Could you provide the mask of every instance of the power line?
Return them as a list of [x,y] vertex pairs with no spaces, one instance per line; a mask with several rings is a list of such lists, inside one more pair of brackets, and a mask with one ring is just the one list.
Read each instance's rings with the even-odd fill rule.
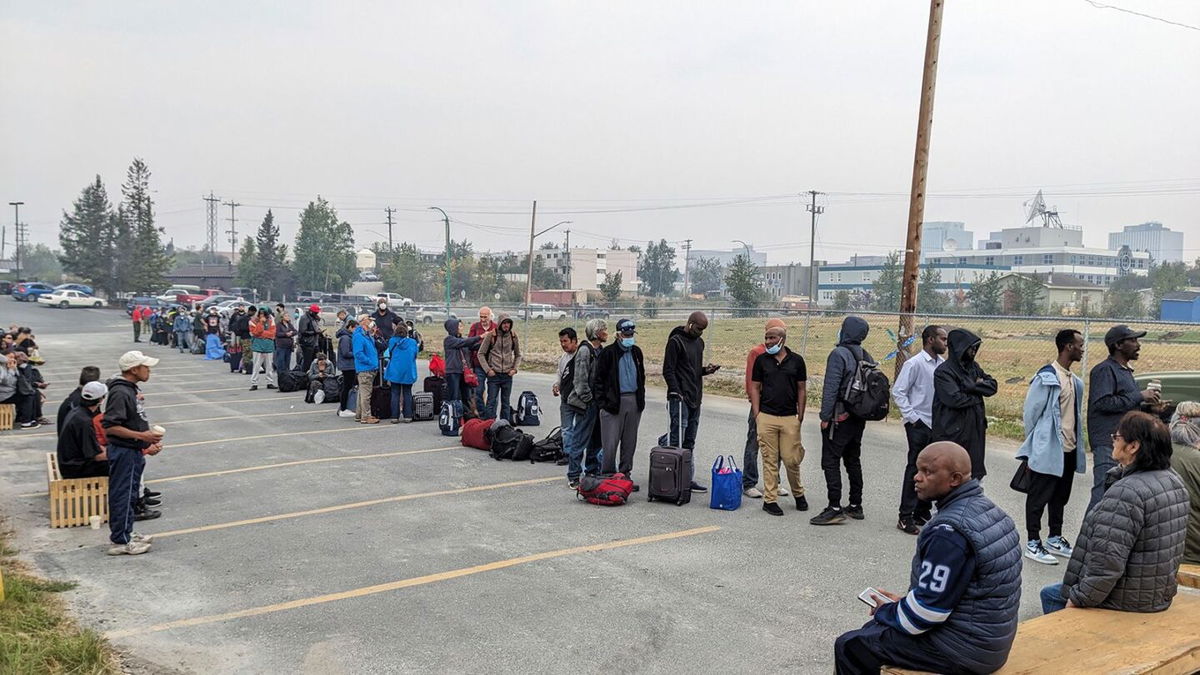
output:
[[1097,9],[1109,9],[1176,26],[1198,31],[1200,31],[1200,27],[1195,26],[1167,19],[1144,13],[1102,3],[1092,0],[1083,0]]

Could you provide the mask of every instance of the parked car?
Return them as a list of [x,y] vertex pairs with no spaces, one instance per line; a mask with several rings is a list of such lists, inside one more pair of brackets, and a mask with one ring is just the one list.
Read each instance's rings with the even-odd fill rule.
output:
[[[567,318],[567,313],[553,305],[535,303],[531,303],[528,308],[529,318],[539,320],[548,319],[563,320]],[[519,318],[524,319],[526,316],[526,309],[522,308],[519,314]]]
[[131,316],[134,306],[149,307],[159,309],[170,306],[175,303],[161,301],[157,296],[134,296],[126,301],[126,314]]
[[608,309],[593,305],[581,305],[575,308],[574,313],[576,319],[589,320],[595,318],[604,318],[606,319],[610,317],[610,312]]
[[65,309],[71,307],[94,307],[99,308],[103,306],[103,300],[77,290],[64,289],[40,295],[37,299],[38,304]]
[[[413,316],[414,323],[433,324],[435,321],[440,324],[444,322],[447,318],[447,314],[444,308],[440,308],[432,306],[419,306],[416,310]],[[451,312],[449,318],[458,318],[455,313]]]
[[371,271],[365,271],[360,274],[359,280],[365,282],[375,282],[379,281],[379,277],[375,272]]
[[242,299],[232,295],[222,294],[220,295],[216,295],[210,296],[199,303],[199,307],[206,309],[209,307],[214,306],[227,301]]
[[1176,404],[1185,401],[1200,401],[1200,371],[1180,371],[1178,372],[1156,372],[1136,373],[1134,379],[1140,389],[1144,390],[1151,380],[1157,380],[1162,384],[1161,399]]
[[11,294],[14,300],[26,302],[35,301],[41,295],[50,293],[55,290],[47,284],[39,282],[21,282],[14,287]]
[[0,294],[11,295],[13,288],[13,282],[5,280],[0,280]]
[[95,295],[94,290],[92,287],[85,284],[71,283],[65,283],[54,287],[55,291],[62,290],[75,290],[87,295]]
[[242,298],[250,302],[258,302],[258,294],[256,289],[243,287],[233,287],[228,290],[228,294]]
[[403,296],[399,294],[393,293],[380,292],[376,294],[376,298],[385,298],[391,307],[410,307],[413,303],[412,299]]
[[313,290],[298,290],[294,301],[301,303],[316,303],[320,301],[324,294],[322,292]]
[[233,312],[235,307],[241,307],[245,308],[254,306],[254,304],[243,299],[238,299],[236,300],[229,300],[216,305],[218,312],[221,316],[228,316]]
[[209,298],[224,294],[223,290],[217,289],[203,289],[195,292],[178,295],[176,299],[178,303],[188,306],[203,302]]
[[173,303],[178,302],[179,295],[185,295],[196,292],[200,290],[198,286],[182,285],[176,285],[167,289],[156,297],[163,302]]

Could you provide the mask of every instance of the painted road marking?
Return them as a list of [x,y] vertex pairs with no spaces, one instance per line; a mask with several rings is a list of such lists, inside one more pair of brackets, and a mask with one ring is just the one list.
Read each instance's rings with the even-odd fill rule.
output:
[[[303,411],[296,411],[278,412],[244,415],[234,415],[196,419],[180,420],[175,420],[164,422],[167,424],[173,425],[227,420],[234,419],[242,419],[266,417],[296,415],[309,415],[329,412],[324,410],[305,410]],[[21,435],[24,438],[32,438],[52,436],[57,436],[56,432]]]
[[540,561],[584,553],[597,552],[645,544],[655,543],[719,531],[719,526],[702,527],[635,538],[605,542],[549,551],[463,568],[344,591],[224,613],[191,618],[142,627],[108,632],[105,636],[110,639],[118,639],[132,636],[274,613],[337,601],[365,597],[371,595],[440,582]]
[[[152,411],[165,408],[188,406],[224,405],[235,403],[239,404],[286,400],[296,400],[296,396],[285,396],[243,399],[232,399],[212,401],[197,401],[163,405],[151,404],[147,405],[148,410]],[[333,412],[333,408],[328,408],[327,412]]]
[[316,515],[389,503],[394,503],[426,498],[480,492],[512,487],[519,487],[564,480],[560,476],[507,482],[413,494],[395,496],[275,515],[157,533],[151,533],[157,539],[201,532],[211,531],[307,516]]
[[[460,445],[439,448],[397,451],[384,453],[347,455],[299,460],[269,464],[168,477],[143,481],[147,484],[165,483],[198,478],[212,477],[238,473],[302,465],[364,459],[373,459],[440,452],[464,448]],[[46,496],[48,492],[38,492],[16,495],[20,497],[33,497]]]
[[355,423],[355,426],[294,432],[285,432],[270,434],[228,438],[212,439],[182,443],[168,443],[164,448],[169,449],[232,442],[238,442],[283,437],[337,433],[344,433],[358,431],[387,429],[391,427],[395,431],[392,425],[383,423],[367,425]]

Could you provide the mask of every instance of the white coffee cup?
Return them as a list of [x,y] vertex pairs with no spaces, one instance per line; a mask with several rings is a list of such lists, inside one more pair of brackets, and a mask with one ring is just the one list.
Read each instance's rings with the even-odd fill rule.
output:
[[1162,384],[1160,380],[1155,379],[1150,381],[1147,386],[1148,389],[1161,393],[1162,389]]
[[161,437],[165,436],[165,428],[160,425],[155,425],[151,427],[151,431],[157,435],[161,438]]
[[89,522],[91,529],[95,530],[99,530],[101,527],[101,516],[97,515],[93,515],[89,517]]

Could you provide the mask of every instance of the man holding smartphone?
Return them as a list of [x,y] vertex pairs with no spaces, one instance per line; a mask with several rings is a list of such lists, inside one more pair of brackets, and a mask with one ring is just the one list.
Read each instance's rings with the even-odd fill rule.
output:
[[[669,431],[658,439],[659,446],[681,448],[694,450],[700,417],[703,388],[703,378],[717,372],[721,366],[712,364],[703,365],[704,343],[702,336],[708,325],[708,318],[701,310],[690,314],[685,325],[675,327],[670,333],[665,350],[662,369],[668,392]],[[691,480],[691,491],[697,493],[707,493],[707,488]]]
[[939,510],[920,533],[911,567],[909,592],[902,596],[878,589],[862,600],[870,605],[872,619],[859,629],[844,634],[835,641],[836,673],[878,673],[883,665],[932,672],[994,672],[1004,665],[1016,635],[1018,606],[1021,593],[1021,556],[1017,531],[1011,518],[983,494],[981,483],[971,477],[972,463],[967,451],[956,443],[944,441],[931,444],[918,455],[914,489],[920,499],[935,501]]

